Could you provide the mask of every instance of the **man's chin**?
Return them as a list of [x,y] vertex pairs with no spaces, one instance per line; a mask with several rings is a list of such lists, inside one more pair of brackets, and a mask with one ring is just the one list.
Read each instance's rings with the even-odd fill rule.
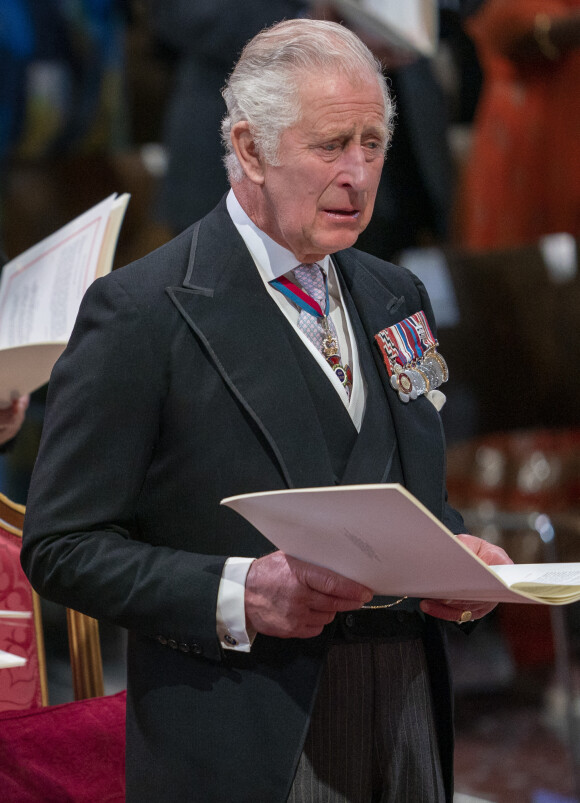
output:
[[324,243],[321,243],[323,252],[330,254],[354,246],[362,230],[358,228],[356,231],[342,231],[338,237],[336,234],[325,239]]

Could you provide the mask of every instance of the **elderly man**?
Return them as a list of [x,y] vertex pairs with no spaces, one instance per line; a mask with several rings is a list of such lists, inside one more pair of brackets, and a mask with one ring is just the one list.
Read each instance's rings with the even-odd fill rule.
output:
[[[260,33],[246,47],[224,91],[229,114],[223,125],[231,192],[213,212],[158,251],[94,284],[86,295],[70,345],[53,373],[42,443],[29,496],[22,559],[32,583],[44,596],[128,628],[127,800],[274,803],[285,801],[451,801],[452,735],[450,695],[441,622],[480,617],[492,606],[458,601],[372,599],[371,591],[341,576],[279,553],[249,524],[219,503],[224,496],[245,492],[351,483],[401,482],[457,534],[464,524],[445,502],[443,440],[438,412],[427,396],[394,390],[373,336],[420,312],[435,327],[424,287],[408,272],[351,249],[370,217],[390,132],[392,105],[379,66],[357,37],[334,23],[294,19]],[[460,536],[487,561],[509,560],[502,552],[468,536]]]

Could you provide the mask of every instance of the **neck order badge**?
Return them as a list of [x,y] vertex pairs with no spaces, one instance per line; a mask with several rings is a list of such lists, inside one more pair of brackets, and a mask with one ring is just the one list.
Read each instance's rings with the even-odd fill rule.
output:
[[323,355],[344,387],[349,399],[352,386],[352,375],[350,367],[342,364],[336,330],[332,321],[329,317],[329,297],[326,276],[318,264],[302,264],[294,270],[294,276],[299,283],[298,285],[283,277],[269,283],[300,308],[298,326]]

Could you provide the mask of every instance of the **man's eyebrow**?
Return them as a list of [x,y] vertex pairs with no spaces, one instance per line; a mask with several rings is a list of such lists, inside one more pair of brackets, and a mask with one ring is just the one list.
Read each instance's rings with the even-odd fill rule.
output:
[[363,129],[363,135],[368,134],[374,135],[380,138],[386,138],[387,134],[387,128],[383,125],[371,125]]
[[[348,139],[356,134],[356,128],[354,127],[337,130],[338,129],[316,132],[318,141],[324,141],[338,139]],[[378,126],[373,124],[363,128],[361,132],[361,137],[370,136],[368,135],[375,136],[381,139],[385,139],[387,135],[386,129],[383,125]]]

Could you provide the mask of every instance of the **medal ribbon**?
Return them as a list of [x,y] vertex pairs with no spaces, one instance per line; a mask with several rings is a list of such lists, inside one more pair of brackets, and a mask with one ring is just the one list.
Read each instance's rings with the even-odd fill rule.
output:
[[429,324],[423,311],[420,311],[412,315],[410,320],[422,343],[426,351],[428,351],[434,348],[438,345],[438,341],[434,337],[429,325]]
[[283,276],[278,279],[270,281],[270,284],[282,293],[285,297],[310,314],[318,318],[324,318],[328,315],[329,307],[329,293],[327,284],[325,281],[326,297],[325,311],[324,312],[318,302],[297,285]]
[[390,377],[395,371],[394,365],[397,363],[402,367],[404,365],[395,341],[393,340],[392,336],[388,330],[383,330],[375,336],[375,338],[385,358],[385,363]]
[[433,351],[437,347],[438,342],[433,335],[425,315],[422,310],[396,324],[381,331],[375,337],[385,359],[385,363],[390,376],[397,371],[396,365],[406,368],[416,363],[420,363],[429,351]]
[[[288,299],[310,315],[322,320],[327,319],[329,311],[329,292],[326,278],[323,273],[325,290],[325,309],[323,310],[318,302],[300,287],[284,276],[270,281],[270,285],[280,292]],[[324,356],[345,388],[349,399],[352,386],[352,374],[349,366],[341,364],[340,357],[335,354],[330,355],[323,352]],[[332,336],[334,342],[337,343],[336,337],[327,331],[327,336]]]

